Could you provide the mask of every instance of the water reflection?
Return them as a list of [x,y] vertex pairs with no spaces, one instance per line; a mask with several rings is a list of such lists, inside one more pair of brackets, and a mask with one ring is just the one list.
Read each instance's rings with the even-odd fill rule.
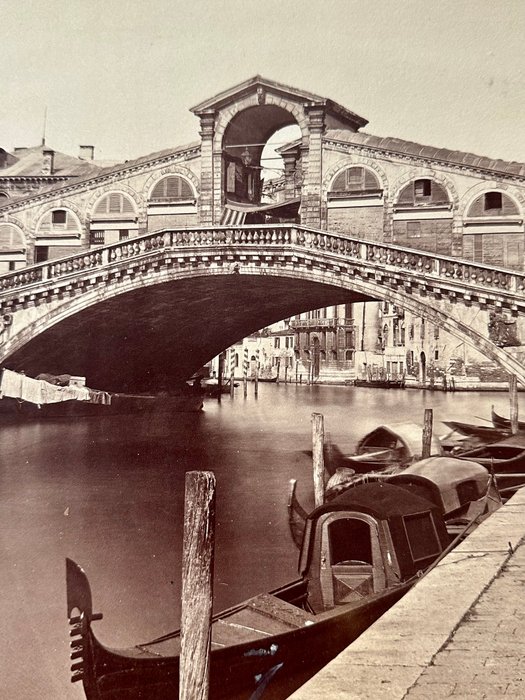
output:
[[[235,400],[225,397],[220,405],[209,399],[202,414],[132,416],[3,425],[0,435],[0,469],[2,566],[0,572],[4,672],[3,697],[31,698],[37,686],[39,699],[81,697],[80,688],[69,683],[64,571],[64,556],[75,558],[88,572],[92,584],[96,611],[104,611],[104,620],[96,628],[101,639],[109,645],[121,646],[144,640],[178,626],[180,614],[180,576],[184,475],[189,468],[214,470],[217,481],[217,522],[215,604],[217,610],[258,592],[271,589],[296,575],[296,553],[288,532],[285,508],[289,478],[299,479],[298,495],[303,503],[312,502],[311,461],[305,452],[311,447],[311,412],[323,413],[326,429],[341,448],[350,452],[361,435],[382,423],[404,420],[422,421],[425,407],[433,407],[436,433],[447,432],[440,419],[455,419],[473,423],[473,415],[489,418],[491,402],[498,412],[508,416],[508,399],[504,393],[488,394],[461,393],[451,394],[359,388],[260,384],[258,401],[254,397],[252,384],[246,401],[239,386]],[[28,673],[28,650],[31,654],[31,669]]]

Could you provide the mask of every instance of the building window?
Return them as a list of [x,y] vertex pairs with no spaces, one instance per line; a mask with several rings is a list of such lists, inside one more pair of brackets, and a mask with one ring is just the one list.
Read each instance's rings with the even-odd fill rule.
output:
[[434,358],[435,360],[439,360],[439,351],[437,348],[434,353]]
[[53,225],[61,224],[64,225],[66,224],[67,214],[68,213],[64,210],[54,210],[52,213],[52,221]]
[[129,230],[127,229],[120,229],[119,232],[119,241],[121,241],[129,239]]
[[431,180],[427,179],[419,179],[414,182],[414,198],[430,197],[432,192],[432,185]]
[[47,261],[49,258],[49,246],[35,246],[35,264],[41,263]]
[[91,231],[90,234],[90,244],[93,245],[104,245],[105,241],[105,231],[99,231],[95,230],[97,231]]
[[441,207],[450,206],[450,198],[446,189],[441,184],[427,178],[422,178],[413,181],[406,185],[401,191],[394,206],[394,210],[399,209],[431,205]]
[[194,194],[191,185],[183,178],[177,175],[173,175],[164,178],[155,185],[150,198],[153,201],[163,201],[168,202],[190,200],[194,200]]
[[497,210],[502,210],[502,193],[493,191],[484,194],[484,211]]
[[520,217],[520,212],[518,206],[507,194],[495,191],[490,191],[478,196],[470,206],[467,214],[467,218],[472,218],[488,216],[511,216]]
[[379,181],[374,173],[362,167],[350,167],[339,173],[334,180],[331,188],[331,192],[337,192],[360,193],[368,191],[380,191],[381,189]]
[[274,340],[274,345],[275,349],[279,349],[280,347],[280,338],[278,337],[277,336]]
[[117,192],[107,194],[99,203],[98,203],[94,213],[94,217],[103,217],[109,214],[121,214],[135,215],[135,210],[132,200],[128,196]]
[[9,261],[9,271],[13,271],[16,270],[16,262],[14,261]]

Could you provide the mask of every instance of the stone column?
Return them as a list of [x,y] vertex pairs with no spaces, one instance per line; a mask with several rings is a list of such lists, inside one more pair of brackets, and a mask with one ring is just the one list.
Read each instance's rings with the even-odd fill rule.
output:
[[320,105],[310,104],[305,107],[308,118],[309,138],[309,145],[307,158],[303,160],[306,170],[303,180],[301,211],[301,220],[304,225],[319,228],[321,224],[321,194],[322,172],[322,136],[325,126],[324,121],[325,113],[324,106]]
[[284,175],[285,181],[284,196],[285,200],[293,199],[296,195],[296,184],[295,182],[297,162],[299,154],[298,149],[293,151],[282,153],[282,157],[284,162]]
[[215,112],[200,114],[201,158],[201,187],[199,207],[199,223],[204,226],[211,226],[213,223],[213,192],[214,186],[213,175],[214,171],[213,162],[213,141],[215,126]]

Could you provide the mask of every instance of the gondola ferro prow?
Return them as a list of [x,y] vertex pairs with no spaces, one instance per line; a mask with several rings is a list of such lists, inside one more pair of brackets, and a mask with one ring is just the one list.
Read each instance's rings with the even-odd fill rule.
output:
[[68,617],[70,626],[71,648],[70,659],[76,663],[71,664],[72,682],[84,680],[85,667],[84,662],[89,652],[89,626],[92,621],[101,620],[103,616],[101,613],[92,613],[92,595],[88,579],[82,568],[72,560],[67,557],[66,561],[67,607]]

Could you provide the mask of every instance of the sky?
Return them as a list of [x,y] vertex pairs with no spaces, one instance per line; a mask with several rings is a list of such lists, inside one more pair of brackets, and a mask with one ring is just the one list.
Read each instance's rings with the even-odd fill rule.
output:
[[366,132],[382,136],[393,136],[428,145],[468,151],[487,156],[525,162],[525,0],[283,0],[4,0],[0,0],[2,39],[0,43],[0,147],[35,146],[41,142],[46,111],[46,143],[53,149],[77,156],[80,143],[94,145],[96,159],[121,161],[199,140],[198,120],[188,109],[219,92],[257,75],[328,97],[369,120]]

